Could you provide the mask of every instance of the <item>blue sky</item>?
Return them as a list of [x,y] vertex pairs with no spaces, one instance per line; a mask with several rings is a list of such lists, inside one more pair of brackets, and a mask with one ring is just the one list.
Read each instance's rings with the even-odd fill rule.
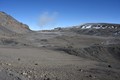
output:
[[85,23],[96,22],[114,23],[120,23],[120,0],[0,0],[0,11],[3,11],[9,14],[15,18],[16,19],[23,23],[27,24],[32,30],[50,29],[51,29],[55,27],[62,27],[78,25]]

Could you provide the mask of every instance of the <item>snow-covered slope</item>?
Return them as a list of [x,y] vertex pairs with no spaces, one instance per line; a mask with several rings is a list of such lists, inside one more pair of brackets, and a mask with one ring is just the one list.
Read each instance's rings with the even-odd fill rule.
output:
[[120,24],[116,24],[104,23],[88,23],[78,26],[82,29],[87,29],[91,28],[96,29],[120,29]]

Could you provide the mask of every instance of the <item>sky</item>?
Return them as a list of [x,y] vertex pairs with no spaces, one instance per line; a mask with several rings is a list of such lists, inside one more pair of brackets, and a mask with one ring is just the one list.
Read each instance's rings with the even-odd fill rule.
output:
[[19,21],[23,23],[28,25],[32,30],[39,30],[52,29],[56,27],[66,27],[78,25],[85,23],[120,23],[120,0],[0,0],[0,11],[6,12],[8,14],[12,16]]

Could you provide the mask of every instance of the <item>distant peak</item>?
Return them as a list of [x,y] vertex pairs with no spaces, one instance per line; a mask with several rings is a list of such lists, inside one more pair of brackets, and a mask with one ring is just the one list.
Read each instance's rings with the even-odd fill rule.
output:
[[110,23],[86,23],[79,26],[81,27],[79,28],[83,29],[87,29],[91,28],[98,29],[108,29],[106,28],[111,29],[120,29],[120,24]]

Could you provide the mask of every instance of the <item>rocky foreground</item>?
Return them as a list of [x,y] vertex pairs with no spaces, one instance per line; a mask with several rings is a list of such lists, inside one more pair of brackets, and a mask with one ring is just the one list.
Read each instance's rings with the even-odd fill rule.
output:
[[[119,59],[120,46],[114,43],[119,43],[118,41],[114,42],[115,39],[112,37],[107,38],[105,37],[92,36],[84,35],[71,36],[63,35],[63,33],[52,33],[40,32],[42,33],[27,34],[27,37],[23,36],[18,38],[12,39],[9,40],[5,38],[1,41],[0,54],[0,76],[1,80],[119,80],[120,78],[120,66]],[[108,43],[113,40],[113,44]],[[30,36],[33,35],[35,36]],[[110,41],[108,42],[109,39]]]

